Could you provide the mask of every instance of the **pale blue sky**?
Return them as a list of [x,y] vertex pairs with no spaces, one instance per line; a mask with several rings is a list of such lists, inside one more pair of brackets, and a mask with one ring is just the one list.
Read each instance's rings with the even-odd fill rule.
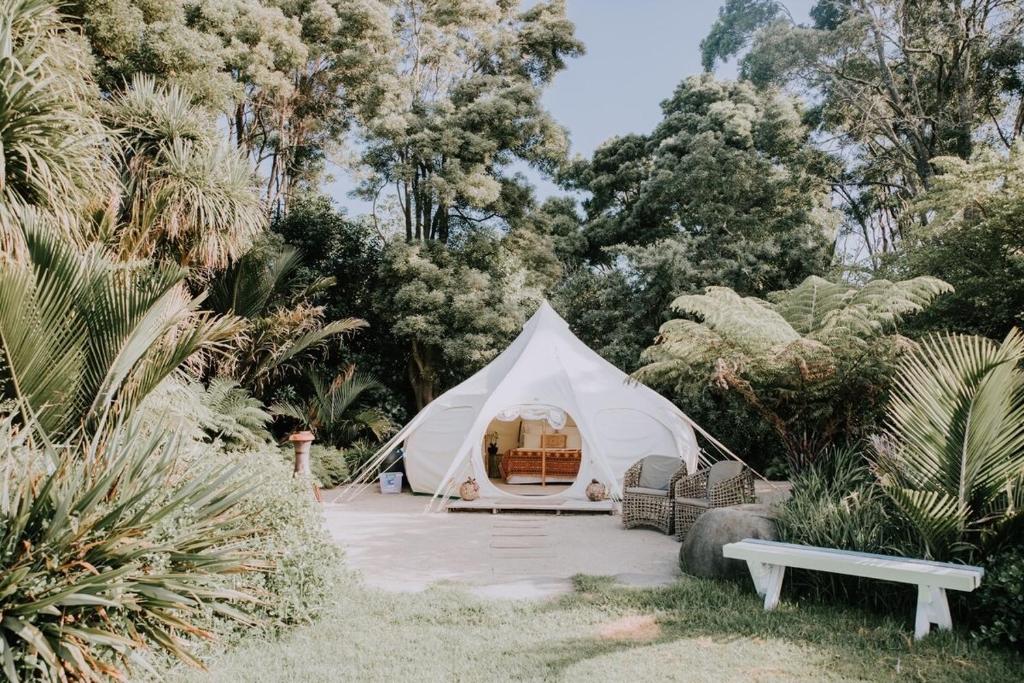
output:
[[[588,156],[604,141],[616,135],[650,132],[660,119],[660,104],[685,76],[701,73],[699,44],[717,16],[721,0],[567,0],[568,14],[587,50],[586,56],[569,61],[567,69],[559,74],[544,95],[544,103],[559,122],[569,130],[572,154]],[[327,188],[337,203],[353,214],[368,212],[368,205],[347,195],[353,182],[339,170],[335,181]],[[529,168],[522,169],[536,186],[539,198],[559,193],[559,189]],[[786,4],[797,21],[806,21],[814,0],[787,0]],[[733,77],[736,69],[730,64],[718,69],[718,76]]]

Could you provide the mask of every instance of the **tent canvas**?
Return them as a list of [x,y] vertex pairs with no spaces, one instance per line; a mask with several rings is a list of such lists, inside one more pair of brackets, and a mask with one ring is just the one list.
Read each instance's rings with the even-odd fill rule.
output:
[[483,452],[488,425],[500,414],[568,414],[579,430],[582,454],[580,470],[574,483],[551,499],[585,499],[585,487],[594,478],[607,484],[611,492],[619,492],[626,469],[646,455],[667,455],[680,458],[694,472],[700,454],[692,422],[675,405],[651,389],[635,381],[595,353],[571,333],[567,323],[544,301],[511,345],[479,372],[434,400],[384,446],[383,454],[405,442],[405,474],[414,492],[447,496],[470,475],[478,481],[482,498],[515,499],[521,496],[494,485],[488,477]]

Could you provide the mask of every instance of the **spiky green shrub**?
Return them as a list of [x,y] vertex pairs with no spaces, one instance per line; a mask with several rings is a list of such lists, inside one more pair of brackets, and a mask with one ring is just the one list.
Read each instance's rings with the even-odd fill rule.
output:
[[152,648],[180,660],[198,664],[188,645],[191,640],[213,637],[208,618],[249,625],[256,621],[240,607],[253,597],[228,585],[223,576],[246,571],[252,556],[245,550],[246,540],[259,532],[245,516],[246,482],[223,463],[198,464],[186,477],[179,468],[178,443],[173,437],[146,437],[134,429],[117,428],[107,440],[47,447],[28,430],[16,430],[9,417],[0,429],[0,668],[6,680],[66,680],[102,681],[122,676],[131,663],[142,663],[137,653]]
[[[810,466],[792,478],[793,496],[780,506],[777,523],[781,539],[788,542],[821,547],[895,555],[920,556],[922,547],[912,528],[875,480],[865,455],[857,446],[829,449]],[[874,581],[825,573],[793,570],[790,586],[797,591],[828,599],[840,599],[879,607],[895,599],[905,601],[914,596],[899,587],[879,586]]]
[[74,236],[68,228],[90,201],[107,193],[116,181],[109,151],[112,140],[93,109],[100,96],[90,74],[91,64],[87,47],[73,28],[65,22],[58,5],[50,0],[0,0],[0,249],[10,249],[21,239],[16,227],[18,214],[27,206],[51,214],[66,236]]

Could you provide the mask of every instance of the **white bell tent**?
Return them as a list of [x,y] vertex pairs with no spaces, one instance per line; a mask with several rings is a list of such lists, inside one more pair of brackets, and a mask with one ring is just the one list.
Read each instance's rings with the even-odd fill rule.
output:
[[618,496],[626,469],[649,454],[679,457],[694,472],[701,454],[694,432],[706,433],[673,404],[653,390],[633,380],[582,343],[549,304],[543,301],[515,341],[483,369],[431,402],[378,452],[369,469],[404,442],[405,475],[414,492],[450,497],[469,476],[477,479],[482,499],[516,499],[519,495],[490,481],[485,456],[489,426],[505,421],[542,422],[555,431],[570,428],[580,451],[579,471],[571,485],[555,494],[559,499],[585,499],[585,489],[593,478],[606,484],[611,494]]

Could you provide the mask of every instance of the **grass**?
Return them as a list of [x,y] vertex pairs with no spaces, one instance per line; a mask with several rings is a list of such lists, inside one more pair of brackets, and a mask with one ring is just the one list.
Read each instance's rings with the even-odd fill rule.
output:
[[482,601],[453,586],[438,586],[420,594],[393,594],[365,589],[353,579],[340,586],[337,601],[328,618],[292,631],[277,641],[249,643],[212,661],[209,672],[179,671],[171,680],[182,683],[336,680],[389,681],[403,680],[516,681],[670,680],[689,681],[1021,681],[1024,662],[1010,653],[989,650],[956,633],[935,634],[918,643],[911,640],[910,614],[886,617],[841,606],[784,602],[775,613],[762,612],[759,599],[744,585],[684,578],[668,588],[626,589],[603,577],[577,577],[575,593],[547,602]]

